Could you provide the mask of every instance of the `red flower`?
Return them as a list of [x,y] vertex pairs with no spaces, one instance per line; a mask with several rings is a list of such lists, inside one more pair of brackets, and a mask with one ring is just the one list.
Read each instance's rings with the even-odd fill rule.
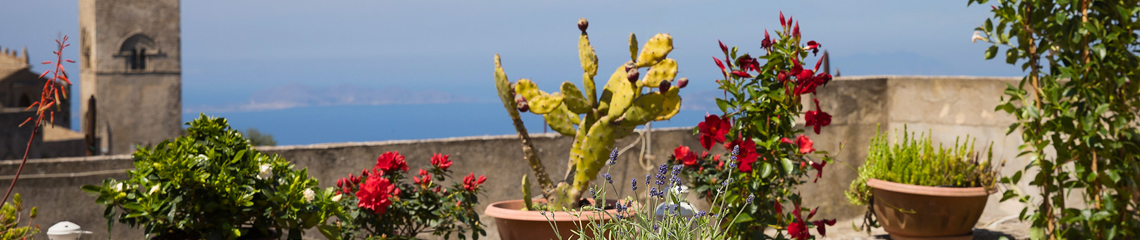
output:
[[732,74],[736,76],[744,78],[749,78],[753,76],[744,71],[732,71]]
[[395,184],[390,183],[388,179],[382,178],[377,175],[367,179],[355,196],[359,199],[358,207],[369,209],[378,214],[384,214],[388,206],[389,206],[393,203],[391,199],[389,199],[396,195],[400,195],[400,191]]
[[746,54],[737,59],[737,63],[741,68],[741,70],[746,72],[749,71],[753,71],[760,72],[760,66],[756,58],[752,58],[747,54]]
[[800,38],[800,34],[798,22],[796,22],[794,27],[793,30],[792,35],[796,38]]
[[792,58],[792,68],[790,72],[788,73],[792,76],[797,76],[803,70],[803,66],[802,65],[796,58]]
[[469,176],[464,177],[463,184],[463,188],[467,190],[468,191],[474,191],[478,188],[480,184],[484,183],[486,181],[486,177],[482,175],[476,180],[476,179],[472,172]]
[[816,110],[808,111],[805,116],[805,121],[807,126],[814,126],[814,132],[819,135],[821,127],[827,126],[831,124],[832,116],[829,114],[820,110],[818,99],[813,99],[816,106]]
[[828,226],[833,226],[836,222],[835,218],[830,220],[821,220],[811,222],[816,226],[817,226],[817,230],[821,235],[822,236],[826,236],[826,233],[825,224]]
[[757,158],[760,155],[755,152],[756,146],[755,142],[749,139],[743,141],[739,140],[735,140],[729,143],[726,143],[725,146],[729,151],[738,145],[740,146],[739,152],[737,157],[738,165],[738,170],[742,172],[752,172],[752,163],[756,162]]
[[718,164],[717,169],[719,170],[723,169],[724,163],[724,162],[720,160],[720,155],[715,155],[714,157],[713,155],[713,160],[717,162]]
[[718,41],[719,46],[723,53],[728,54],[728,49],[726,45],[724,44],[719,40]]
[[702,146],[707,149],[711,149],[711,146],[716,143],[720,143],[725,141],[725,134],[727,134],[731,127],[727,119],[723,119],[716,115],[706,115],[705,121],[698,124],[698,127],[700,135],[700,141]]
[[698,165],[697,162],[698,159],[694,152],[690,151],[690,148],[682,145],[674,149],[674,153],[675,159],[681,162],[687,167],[694,167]]
[[808,41],[806,47],[804,48],[805,52],[807,50],[812,50],[814,56],[819,51],[819,47],[821,47],[821,44],[817,43],[816,41],[812,40],[813,41]]
[[798,220],[794,221],[788,225],[787,230],[789,234],[793,239],[800,240],[805,240],[810,237],[810,233],[809,233],[806,225],[802,221]]
[[811,165],[816,171],[817,169],[817,176],[813,182],[813,183],[817,181],[822,176],[823,168],[827,163],[826,161],[822,161],[819,163],[812,162]]
[[825,85],[832,80],[832,76],[828,73],[824,72],[820,73],[814,77],[814,78],[816,85],[821,86]]
[[782,83],[788,80],[788,76],[789,74],[785,71],[780,71],[777,76],[777,78],[778,82]]
[[435,153],[431,159],[431,164],[445,171],[453,164],[453,162],[449,160],[449,154],[443,154]]
[[727,73],[726,68],[722,61],[714,56],[713,58],[718,67],[722,70],[722,75],[724,75],[727,80]]
[[786,26],[785,19],[784,14],[783,16],[782,11],[780,11],[780,23],[782,27]]
[[762,48],[766,49],[770,49],[772,47],[773,43],[773,41],[771,40],[769,35],[766,29],[765,30],[765,37],[761,42]]
[[385,152],[385,153],[378,157],[377,163],[373,169],[379,169],[385,172],[392,171],[390,170],[398,169],[404,172],[407,172],[408,168],[407,164],[404,159],[406,158],[397,152]]
[[797,144],[799,148],[799,152],[802,154],[807,154],[815,151],[814,147],[813,146],[813,141],[809,139],[806,135],[800,135],[796,140],[796,144]]
[[780,202],[779,201],[775,201],[774,204],[775,208],[775,212],[778,214],[782,214],[782,206]]

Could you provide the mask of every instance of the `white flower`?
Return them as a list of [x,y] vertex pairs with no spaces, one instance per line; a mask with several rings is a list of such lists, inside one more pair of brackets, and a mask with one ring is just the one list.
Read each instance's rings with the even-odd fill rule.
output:
[[975,31],[973,34],[972,39],[971,39],[973,43],[976,43],[978,39],[986,42],[989,42],[988,39],[983,37],[979,31]]
[[156,184],[158,185],[154,185],[149,191],[148,194],[153,194],[159,191],[160,189],[160,185],[162,184]]
[[305,201],[307,202],[311,202],[315,197],[315,192],[311,189],[307,189],[303,191],[303,196]]
[[200,154],[194,157],[197,163],[200,164],[201,164],[208,160],[207,156],[203,154]]
[[111,188],[116,192],[121,192],[123,189],[123,183],[119,183],[115,185]]
[[333,197],[330,199],[334,202],[339,202],[341,200],[342,196],[342,194],[338,194]]
[[257,176],[258,179],[265,180],[271,179],[273,177],[272,166],[269,164],[264,164],[260,166],[260,170],[258,175]]

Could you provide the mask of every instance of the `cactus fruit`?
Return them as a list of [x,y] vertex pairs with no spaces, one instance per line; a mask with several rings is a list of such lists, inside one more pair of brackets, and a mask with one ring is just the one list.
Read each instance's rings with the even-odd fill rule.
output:
[[524,210],[534,210],[533,204],[531,200],[532,196],[530,189],[531,185],[528,179],[528,175],[524,174],[522,178],[522,187],[524,206]]
[[[586,33],[589,21],[580,18],[578,25],[581,32],[578,44],[580,61],[583,72],[583,90],[568,81],[562,83],[558,92],[548,93],[539,90],[534,82],[528,79],[521,79],[512,85],[505,83],[506,77],[497,55],[495,74],[498,93],[506,106],[510,106],[509,113],[519,106],[528,106],[531,113],[543,115],[550,127],[561,134],[574,137],[568,165],[570,169],[565,182],[556,186],[543,179],[545,173],[536,173],[544,190],[544,197],[554,206],[565,208],[575,207],[582,194],[601,169],[614,147],[615,140],[630,135],[636,127],[652,121],[668,120],[679,111],[681,102],[678,91],[688,81],[673,86],[672,82],[677,73],[677,62],[666,57],[673,49],[671,35],[659,33],[647,41],[638,54],[638,43],[635,35],[631,34],[629,39],[631,60],[617,67],[598,95],[594,80],[597,73],[597,57]],[[524,196],[529,199],[528,183],[524,175]],[[650,68],[639,81],[640,68]],[[525,129],[515,125],[521,136],[525,135]],[[524,136],[524,151],[531,147]],[[515,99],[521,99],[516,102],[507,102]]]

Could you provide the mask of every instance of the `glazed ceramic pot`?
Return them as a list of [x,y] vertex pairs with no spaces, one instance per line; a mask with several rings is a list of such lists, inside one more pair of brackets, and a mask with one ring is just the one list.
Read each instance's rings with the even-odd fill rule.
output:
[[[501,239],[506,240],[534,240],[557,239],[577,239],[574,231],[578,230],[580,226],[594,226],[597,222],[610,220],[610,216],[617,216],[616,209],[606,209],[607,214],[585,211],[587,212],[576,213],[560,211],[542,213],[538,211],[523,211],[523,199],[497,202],[488,205],[484,213],[495,218],[495,223]],[[545,203],[545,199],[533,199],[533,203]],[[616,200],[608,200],[606,205],[613,205]]]
[[889,233],[892,239],[973,239],[972,232],[984,209],[989,195],[993,193],[982,187],[967,188],[947,187],[931,187],[897,183],[875,179],[869,179],[866,184],[873,189],[873,209],[882,228]]

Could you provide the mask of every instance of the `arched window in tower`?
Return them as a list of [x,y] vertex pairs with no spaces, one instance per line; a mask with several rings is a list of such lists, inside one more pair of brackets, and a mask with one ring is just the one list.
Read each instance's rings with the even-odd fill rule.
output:
[[29,93],[26,92],[22,94],[19,100],[18,107],[22,107],[22,108],[31,106],[32,104],[31,98],[29,94]]
[[124,40],[121,46],[119,56],[124,57],[125,59],[126,66],[128,70],[139,71],[147,69],[147,62],[150,55],[158,52],[152,38],[142,34],[135,34]]

